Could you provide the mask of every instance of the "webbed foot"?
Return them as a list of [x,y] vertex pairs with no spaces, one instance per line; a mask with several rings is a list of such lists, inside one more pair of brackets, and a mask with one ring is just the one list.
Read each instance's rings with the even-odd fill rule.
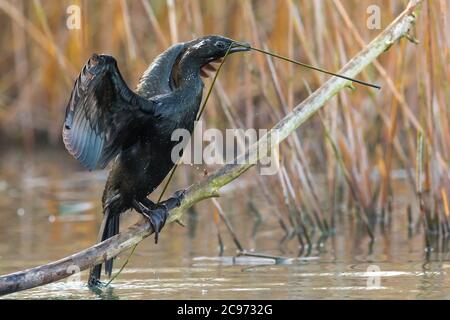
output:
[[159,208],[165,208],[169,210],[171,210],[175,208],[180,206],[181,202],[184,198],[186,193],[186,190],[182,189],[175,192],[173,196],[164,201],[158,202],[160,203],[155,203],[149,199],[148,198],[144,198],[141,203],[146,207],[151,210],[153,210]]
[[88,287],[91,288],[100,288],[105,287],[105,284],[97,278],[94,277],[90,277],[88,283]]
[[161,205],[165,206],[168,210],[171,210],[175,208],[180,206],[183,199],[184,199],[186,192],[186,191],[187,190],[183,189],[175,192],[173,196],[164,201],[160,202],[159,205]]
[[168,208],[163,207],[159,207],[152,209],[150,209],[143,205],[144,204],[135,200],[133,202],[134,209],[140,213],[149,220],[149,222],[153,229],[155,233],[155,243],[158,243],[159,233],[165,225],[169,212]]
[[136,200],[133,200],[133,208],[138,212],[148,219],[155,233],[155,243],[158,243],[159,233],[165,225],[170,210],[180,206],[181,203],[185,196],[186,190],[177,190],[173,196],[166,200],[156,204],[147,198],[144,199],[140,202]]

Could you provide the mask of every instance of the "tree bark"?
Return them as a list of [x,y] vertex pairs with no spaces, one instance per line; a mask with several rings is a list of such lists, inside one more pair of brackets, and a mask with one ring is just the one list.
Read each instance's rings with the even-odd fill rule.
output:
[[[254,165],[260,158],[258,150],[265,150],[269,147],[273,149],[291,133],[311,117],[330,99],[345,87],[350,85],[350,81],[333,76],[305,100],[299,104],[264,136],[249,148],[246,153],[237,159],[236,164],[227,164],[203,180],[189,187],[180,207],[171,211],[167,223],[180,220],[185,209],[202,200],[219,195],[220,188],[234,180]],[[155,232],[147,221],[143,220],[117,235],[96,245],[55,262],[6,275],[0,277],[0,295],[7,294],[43,285],[63,279],[72,275],[73,270],[82,271],[102,262],[106,259],[114,257],[138,243]],[[348,77],[354,77],[381,54],[388,49],[397,41],[408,34],[415,21],[415,11],[422,0],[411,0],[405,10],[380,34],[342,68],[339,73]],[[244,164],[240,164],[244,156],[248,159]]]

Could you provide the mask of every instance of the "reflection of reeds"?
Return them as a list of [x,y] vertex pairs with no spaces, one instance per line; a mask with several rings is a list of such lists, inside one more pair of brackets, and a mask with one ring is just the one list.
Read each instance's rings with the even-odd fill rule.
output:
[[[418,230],[411,225],[418,222],[424,227],[428,246],[432,245],[433,234],[444,239],[450,231],[449,208],[450,176],[448,166],[450,151],[449,103],[450,99],[450,40],[448,33],[450,8],[446,1],[427,1],[411,36],[420,40],[417,46],[405,40],[387,52],[360,76],[365,81],[382,84],[382,92],[358,86],[356,91],[343,92],[329,102],[330,106],[291,136],[281,147],[282,169],[278,175],[256,178],[275,218],[287,234],[296,238],[302,248],[310,250],[314,235],[323,236],[334,232],[341,208],[354,213],[372,238],[377,221],[389,225],[394,213],[391,209],[396,193],[394,171],[404,169],[410,189],[417,195],[417,203],[412,202],[400,212],[407,212],[408,230],[412,237]],[[265,0],[260,2],[242,1],[165,0],[151,1],[72,1],[82,8],[82,30],[66,29],[66,3],[50,1],[0,0],[1,49],[0,64],[0,140],[13,141],[30,148],[37,143],[48,143],[61,147],[60,132],[64,110],[73,81],[83,63],[92,52],[105,52],[115,56],[131,88],[152,59],[173,42],[187,40],[199,35],[215,33],[250,42],[254,45],[329,70],[335,70],[380,31],[366,28],[366,9],[369,4],[381,6],[383,29],[403,6],[403,2],[394,2],[389,5],[380,0],[350,3],[334,0],[328,6],[315,1]],[[227,127],[268,127],[289,111],[328,77],[255,52],[229,58],[217,84],[204,117],[208,126]]]

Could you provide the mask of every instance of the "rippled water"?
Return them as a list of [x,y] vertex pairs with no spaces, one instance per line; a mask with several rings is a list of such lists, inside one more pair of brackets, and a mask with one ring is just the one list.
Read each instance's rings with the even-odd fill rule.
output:
[[[85,286],[87,272],[60,282],[6,296],[3,298],[40,299],[134,299],[184,298],[189,299],[297,299],[306,298],[329,299],[373,298],[406,299],[450,298],[450,264],[447,253],[434,252],[425,260],[423,233],[408,239],[404,203],[414,201],[405,197],[397,197],[391,228],[377,229],[377,239],[370,253],[367,237],[344,212],[337,221],[337,233],[321,246],[314,248],[309,256],[297,258],[298,249],[294,239],[280,251],[279,242],[284,235],[272,217],[271,210],[255,186],[245,186],[234,184],[219,201],[236,229],[236,233],[247,250],[284,257],[278,260],[245,256],[235,257],[236,251],[231,238],[221,223],[220,229],[225,245],[224,256],[219,256],[217,229],[212,217],[213,207],[209,200],[195,207],[196,214],[186,215],[187,228],[174,224],[166,227],[160,237],[160,243],[156,246],[150,238],[140,244],[128,266],[110,287],[99,292],[93,292]],[[45,151],[32,155],[9,151],[0,156],[0,275],[56,260],[95,243],[101,218],[100,199],[106,172],[85,172],[65,152]],[[255,219],[247,205],[250,196],[264,216],[262,223],[255,228]],[[124,218],[124,226],[133,223],[139,218],[134,212]],[[118,258],[114,268],[116,272],[128,256],[127,252]],[[200,177],[194,168],[185,168]]]

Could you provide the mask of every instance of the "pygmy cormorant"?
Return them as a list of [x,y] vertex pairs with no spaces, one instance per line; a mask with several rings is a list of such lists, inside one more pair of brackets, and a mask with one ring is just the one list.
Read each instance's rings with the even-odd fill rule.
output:
[[[250,50],[249,44],[242,44],[221,36],[206,36],[191,41],[174,45],[158,56],[144,73],[135,91],[130,90],[120,74],[116,61],[112,56],[95,54],[87,61],[75,83],[67,108],[63,130],[63,140],[68,151],[90,170],[98,167],[103,168],[112,160],[112,165],[103,193],[102,202],[104,217],[99,233],[99,241],[105,240],[119,233],[119,215],[129,209],[133,209],[149,219],[157,235],[165,223],[169,210],[179,205],[184,193],[180,191],[166,201],[156,204],[147,198],[160,184],[174,165],[171,155],[172,148],[179,142],[171,140],[171,133],[176,129],[186,129],[192,133],[197,113],[202,99],[203,83],[201,76],[209,64],[224,57],[228,49],[230,53]],[[94,285],[99,283],[101,268],[100,264],[91,269],[89,284]],[[105,262],[105,274],[111,275],[113,258]]]

